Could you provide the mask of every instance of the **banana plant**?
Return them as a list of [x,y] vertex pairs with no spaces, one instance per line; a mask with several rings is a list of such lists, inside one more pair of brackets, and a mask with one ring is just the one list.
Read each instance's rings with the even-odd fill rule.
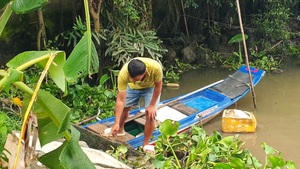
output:
[[[242,40],[242,34],[238,34],[234,36],[227,42],[230,44],[234,43],[238,43],[239,46],[238,51],[239,52],[233,52],[234,56],[238,57],[238,63],[240,66],[243,61],[242,54],[242,48],[241,44]],[[245,35],[245,39],[248,39],[248,35]]]
[[[22,108],[23,114],[22,126],[20,138],[18,144],[18,150],[15,157],[14,168],[16,168],[20,151],[21,144],[25,134],[26,126],[30,112],[33,112],[37,118],[38,124],[39,139],[41,146],[61,138],[66,139],[60,147],[53,151],[46,154],[39,158],[39,161],[49,168],[96,168],[82,150],[78,143],[81,134],[70,124],[69,115],[70,117],[70,108],[65,105],[62,101],[56,98],[48,92],[40,89],[40,87],[47,74],[62,91],[66,93],[66,80],[74,84],[78,78],[82,78],[98,71],[98,58],[96,50],[91,38],[90,22],[88,6],[88,1],[84,0],[85,11],[87,24],[87,30],[66,61],[66,53],[62,51],[28,51],[21,53],[16,56],[6,64],[7,68],[0,70],[0,91],[9,92],[10,88],[14,86],[25,94],[19,98],[23,98],[23,104]],[[4,28],[12,13],[23,14],[42,8],[47,2],[47,0],[11,0],[13,1],[5,0],[0,3],[1,8],[5,6],[5,9],[0,18],[0,36]],[[39,79],[34,89],[31,88],[23,81],[24,71],[34,65],[41,67],[43,70]]]
[[[66,85],[66,78],[64,74],[64,66],[66,62],[66,56],[64,51],[27,51],[16,56],[7,63],[8,70],[1,70],[0,91],[8,92],[12,85],[24,92],[23,98],[23,102],[22,111],[25,112],[23,116],[23,121],[18,148],[19,150],[21,143],[21,139],[25,136],[26,126],[30,111],[34,112],[38,121],[38,128],[39,138],[41,146],[61,138],[66,138],[64,144],[53,152],[51,152],[41,157],[40,161],[48,167],[53,168],[71,168],[71,166],[79,166],[83,165],[89,168],[94,168],[93,164],[89,160],[78,144],[79,138],[79,132],[75,130],[69,122],[70,110],[62,101],[56,98],[48,92],[40,89],[40,87],[47,73],[51,77],[57,86],[63,91],[65,91]],[[32,89],[23,82],[24,70],[35,65],[40,66],[43,70],[34,90]],[[58,163],[48,162],[52,160],[59,161]],[[69,159],[73,161],[72,163],[68,163]],[[74,160],[75,156],[79,159]],[[65,153],[67,152],[73,152],[71,153]]]

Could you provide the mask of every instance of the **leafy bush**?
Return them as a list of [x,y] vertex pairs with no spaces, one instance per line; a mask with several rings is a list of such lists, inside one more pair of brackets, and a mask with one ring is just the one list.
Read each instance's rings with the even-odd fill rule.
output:
[[[249,150],[241,148],[244,142],[238,140],[238,135],[234,136],[230,136],[222,138],[221,134],[215,131],[212,136],[207,136],[204,129],[196,126],[192,126],[192,131],[191,136],[185,133],[177,135],[179,124],[178,122],[172,122],[171,120],[167,120],[159,127],[162,134],[156,143],[156,149],[155,168],[213,168],[218,169],[220,168],[225,169],[238,168],[242,169],[259,168],[263,167],[262,163],[252,156]],[[290,161],[284,161],[281,153],[264,143],[261,144],[266,154],[266,159],[264,168],[286,168],[295,169],[296,167],[294,162]]]
[[62,99],[63,102],[71,108],[71,121],[75,123],[79,122],[79,121],[95,115],[97,114],[98,110],[101,112],[99,118],[106,118],[114,115],[114,111],[115,101],[116,92],[114,90],[110,90],[105,87],[105,82],[109,79],[107,75],[105,75],[101,77],[99,85],[94,87],[89,86],[86,82],[80,85],[78,84],[69,87],[68,94],[64,97]]
[[[8,111],[6,112],[0,111],[0,160],[4,160],[4,161],[8,162],[8,158],[7,158],[6,154],[9,153],[4,147],[7,137],[8,133],[9,133],[14,130],[20,130],[21,122],[21,118],[20,114],[17,114],[11,111],[9,113]],[[0,168],[2,167],[0,163]]]
[[271,55],[268,56],[266,51],[256,52],[258,51],[251,50],[251,55],[254,56],[255,60],[251,65],[253,65],[253,66],[266,71],[273,71],[277,69],[280,65],[280,61],[275,60]]
[[175,59],[176,64],[172,65],[168,66],[170,67],[165,67],[164,76],[164,80],[163,78],[164,83],[176,83],[178,82],[180,78],[179,75],[184,72],[194,69],[200,68],[201,67],[200,65],[196,65],[194,66],[188,63],[184,63],[179,60],[180,59]]
[[[51,79],[47,79],[46,83],[42,84],[41,89],[47,91],[57,97],[61,99],[67,106],[71,108],[70,118],[73,123],[77,123],[85,119],[96,115],[99,110],[101,112],[99,118],[106,118],[114,115],[115,96],[116,94],[115,89],[110,89],[105,85],[108,79],[114,79],[114,76],[108,77],[108,75],[103,75],[100,80],[100,82],[98,86],[91,87],[89,84],[82,82],[81,84],[69,85],[68,88],[68,93],[62,94],[60,90]],[[36,67],[33,67],[25,71],[28,73],[24,75],[26,81],[29,85],[33,87],[37,82],[39,75],[40,69]]]
[[186,169],[196,169],[200,168],[207,169],[213,168],[214,169],[230,169],[234,168],[243,169],[274,168],[278,169],[282,168],[295,169],[297,165],[292,161],[284,161],[282,153],[264,143],[260,144],[266,154],[264,165],[252,155],[250,151],[246,149],[242,149],[242,147],[245,142],[239,140],[238,135],[225,137],[222,137],[221,134],[215,131],[212,136],[208,136],[203,128],[196,126],[192,126],[191,133],[187,133],[187,132],[177,135],[179,123],[171,120],[165,120],[162,124],[161,122],[159,129],[162,134],[155,143],[155,154],[152,155],[147,153],[143,156],[131,159],[124,155],[127,151],[126,146],[120,146],[111,150],[106,151],[116,158],[135,168],[153,168],[153,164],[155,168],[171,169],[175,168]]
[[148,56],[154,59],[159,61],[162,56],[162,54],[166,52],[167,50],[162,48],[160,45],[163,42],[155,35],[157,34],[153,31],[146,31],[130,28],[125,28],[121,29],[115,29],[111,32],[109,34],[109,38],[110,42],[107,49],[105,53],[106,56],[111,56],[113,61],[119,65],[121,65],[128,61],[131,58],[139,56],[144,56],[144,57]]

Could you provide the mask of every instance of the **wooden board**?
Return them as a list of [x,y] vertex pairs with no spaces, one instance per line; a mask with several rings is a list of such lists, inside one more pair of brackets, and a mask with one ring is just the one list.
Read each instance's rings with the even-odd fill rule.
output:
[[[141,117],[145,115],[145,112],[140,112],[134,115],[129,115],[129,117],[125,120],[125,124],[126,123],[135,119]],[[106,124],[104,123],[106,126],[111,127],[113,124],[114,123],[110,124]]]
[[[146,117],[144,116],[136,119],[133,120],[136,122],[144,126],[146,122],[146,118],[145,120]],[[159,123],[158,120],[157,122],[156,120],[155,127],[157,127]]]
[[179,103],[175,104],[171,106],[169,107],[171,107],[176,110],[177,110],[182,113],[189,116],[189,115],[193,114],[197,112],[198,111],[194,109],[183,104]]
[[139,117],[141,118],[134,119],[134,121],[142,125],[145,125],[146,121],[145,117]]
[[[114,137],[112,136],[103,136],[101,137],[105,137],[111,140],[121,142],[125,142],[129,140],[134,138],[135,137],[130,134],[126,132],[125,131],[125,135],[123,136]],[[107,127],[108,129],[108,127],[102,124],[97,123],[92,125],[91,125],[87,127],[90,130],[100,135],[100,133],[102,133]]]
[[[5,161],[1,159],[0,160],[0,168],[4,167],[13,168],[14,168],[14,164],[16,156],[16,155],[18,152],[18,140],[19,138],[14,134],[8,134],[6,142],[4,148],[8,151],[3,151],[3,155],[7,157],[9,159],[8,163]],[[25,147],[23,142],[22,142],[19,154],[18,161],[15,167],[18,168],[26,168],[25,165]]]

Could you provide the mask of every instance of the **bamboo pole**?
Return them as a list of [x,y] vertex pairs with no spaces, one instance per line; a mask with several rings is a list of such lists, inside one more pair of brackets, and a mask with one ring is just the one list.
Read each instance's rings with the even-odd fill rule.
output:
[[244,49],[245,55],[245,60],[248,70],[249,77],[250,83],[250,87],[252,95],[253,102],[254,106],[254,109],[256,109],[256,98],[254,90],[253,83],[251,76],[251,72],[249,64],[248,57],[246,42],[244,32],[242,21],[240,9],[239,0],[236,0],[237,7],[239,19],[240,26],[242,37]]

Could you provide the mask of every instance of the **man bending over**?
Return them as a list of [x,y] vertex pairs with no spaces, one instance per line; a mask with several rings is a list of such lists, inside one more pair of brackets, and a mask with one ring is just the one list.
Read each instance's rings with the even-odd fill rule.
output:
[[163,76],[162,67],[160,63],[152,59],[142,57],[138,57],[133,59],[127,63],[123,66],[119,73],[118,80],[118,92],[116,101],[115,112],[115,120],[114,124],[111,129],[111,135],[116,136],[120,133],[124,133],[124,124],[129,115],[129,113],[132,107],[138,105],[139,99],[144,97],[145,105],[146,117],[146,121],[144,129],[144,136],[143,147],[149,144],[152,135],[155,128],[155,120],[157,108],[160,98],[162,87],[162,80]]

